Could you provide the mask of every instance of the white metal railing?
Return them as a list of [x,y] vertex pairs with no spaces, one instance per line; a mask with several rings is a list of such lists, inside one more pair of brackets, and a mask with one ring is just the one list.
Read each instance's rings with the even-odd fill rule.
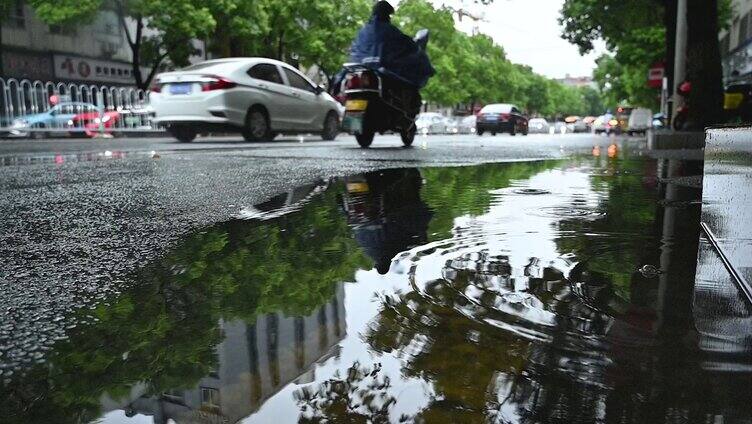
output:
[[131,132],[150,132],[163,130],[152,123],[153,112],[148,103],[148,93],[134,87],[103,86],[60,82],[7,79],[0,78],[0,136],[33,137],[68,135],[78,135],[115,134]]

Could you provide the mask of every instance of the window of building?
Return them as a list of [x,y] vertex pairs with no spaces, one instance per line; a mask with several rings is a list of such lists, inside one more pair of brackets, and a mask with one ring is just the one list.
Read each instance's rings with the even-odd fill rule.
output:
[[291,86],[298,89],[305,90],[311,92],[315,92],[314,87],[304,78],[296,72],[291,70],[287,68],[283,68],[286,74]]
[[220,394],[218,389],[213,388],[201,387],[201,403],[203,408],[218,409],[220,408]]
[[723,56],[727,55],[730,50],[730,34],[727,33],[726,35],[721,38],[720,43],[721,55]]
[[10,27],[21,28],[25,28],[25,22],[24,5],[22,0],[16,0],[14,4],[10,8],[9,15],[3,21]]
[[63,25],[55,24],[55,25],[49,25],[50,33],[55,35],[72,36],[76,36],[76,28],[71,25]]
[[743,45],[749,36],[749,23],[750,13],[748,13],[742,17],[739,23],[738,32],[738,42],[737,46]]

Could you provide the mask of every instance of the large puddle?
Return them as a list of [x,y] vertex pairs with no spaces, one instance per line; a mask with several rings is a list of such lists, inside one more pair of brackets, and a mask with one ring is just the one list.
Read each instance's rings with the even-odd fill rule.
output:
[[752,320],[749,310],[709,245],[699,241],[701,163],[647,157],[615,146],[572,159],[453,168],[401,169],[358,175],[296,189],[260,205],[244,208],[237,219],[195,233],[168,255],[135,274],[136,286],[93,310],[81,311],[68,339],[59,341],[36,365],[22,370],[6,367],[0,399],[1,414],[13,422],[193,423],[382,422],[748,423],[752,414]]

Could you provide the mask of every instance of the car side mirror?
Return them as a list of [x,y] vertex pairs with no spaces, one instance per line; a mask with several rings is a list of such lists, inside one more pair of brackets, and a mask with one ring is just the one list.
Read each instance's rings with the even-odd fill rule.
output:
[[315,92],[318,96],[319,95],[327,91],[326,88],[321,85],[317,85],[315,88]]

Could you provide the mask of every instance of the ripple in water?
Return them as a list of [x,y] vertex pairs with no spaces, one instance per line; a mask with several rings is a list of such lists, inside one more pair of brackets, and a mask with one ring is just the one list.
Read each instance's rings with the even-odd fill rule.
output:
[[603,212],[583,207],[561,206],[557,206],[553,207],[548,207],[533,209],[528,209],[527,212],[536,216],[558,218],[599,218],[605,215]]

